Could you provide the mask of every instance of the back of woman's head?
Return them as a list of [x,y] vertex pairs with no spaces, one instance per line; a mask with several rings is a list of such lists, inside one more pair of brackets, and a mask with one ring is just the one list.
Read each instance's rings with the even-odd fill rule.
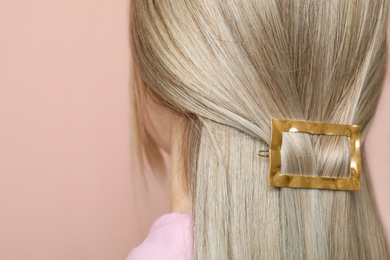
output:
[[[330,1],[306,0],[296,1],[274,0],[202,0],[170,1],[132,0],[131,15],[132,51],[136,72],[142,80],[138,81],[165,105],[186,119],[187,125],[183,146],[187,152],[187,175],[190,188],[194,237],[194,257],[200,259],[386,259],[386,243],[367,182],[368,172],[364,152],[364,141],[375,111],[382,86],[387,53],[386,42],[387,0]],[[362,163],[361,191],[340,191],[309,189],[276,188],[268,186],[269,159],[257,156],[257,150],[269,148],[271,136],[271,118],[278,118],[361,125]],[[344,136],[328,136],[299,133],[283,133],[282,172],[304,175],[345,177],[349,175],[350,155],[348,138]]]

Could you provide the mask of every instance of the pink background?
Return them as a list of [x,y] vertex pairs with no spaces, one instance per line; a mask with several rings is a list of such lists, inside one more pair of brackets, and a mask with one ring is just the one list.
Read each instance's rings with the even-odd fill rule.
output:
[[[75,0],[61,1],[53,0],[19,1],[0,0],[0,259],[40,259],[75,260],[124,259],[130,250],[144,239],[153,221],[159,216],[169,211],[169,191],[166,184],[159,185],[152,180],[152,194],[149,199],[141,195],[134,197],[132,176],[136,168],[130,153],[129,97],[128,90],[129,67],[128,28],[129,1]],[[368,156],[376,195],[382,218],[390,235],[390,147],[390,101],[390,77],[389,73],[374,124],[366,141]]]

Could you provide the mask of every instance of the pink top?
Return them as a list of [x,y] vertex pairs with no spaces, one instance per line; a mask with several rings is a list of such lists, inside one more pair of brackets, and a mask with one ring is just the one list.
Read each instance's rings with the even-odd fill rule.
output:
[[190,214],[186,213],[178,213],[174,212],[172,213],[168,213],[161,216],[153,223],[145,240],[138,246],[132,249],[125,260],[142,260],[146,259],[151,260],[160,259],[158,260],[173,259],[191,259],[192,253],[192,230],[190,220]]

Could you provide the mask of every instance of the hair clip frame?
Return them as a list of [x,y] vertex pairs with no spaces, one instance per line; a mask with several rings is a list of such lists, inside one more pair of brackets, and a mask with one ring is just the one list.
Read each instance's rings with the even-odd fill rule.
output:
[[[276,187],[302,188],[319,189],[344,190],[360,190],[361,164],[361,141],[360,139],[361,125],[349,125],[329,123],[311,121],[307,121],[280,119],[272,118],[271,123],[271,141],[269,153],[270,161],[269,182],[269,186]],[[281,150],[283,138],[283,132],[297,132],[315,134],[348,136],[350,141],[351,147],[350,173],[348,178],[324,177],[281,174]]]

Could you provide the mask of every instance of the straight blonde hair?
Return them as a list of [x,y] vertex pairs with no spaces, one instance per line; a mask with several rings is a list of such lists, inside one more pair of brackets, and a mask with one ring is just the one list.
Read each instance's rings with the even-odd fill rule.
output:
[[[182,149],[185,154],[186,178],[183,184],[190,188],[193,234],[193,259],[388,259],[389,255],[383,231],[372,195],[364,149],[364,141],[375,112],[383,83],[387,55],[386,34],[388,2],[384,0],[352,0],[348,1],[324,0],[174,0],[167,1],[132,0],[130,29],[132,54],[134,65],[133,87],[135,103],[134,139],[141,140],[137,147],[139,159],[144,153],[157,171],[162,159],[144,130],[141,116],[143,92],[151,94],[163,105],[185,118],[186,128]],[[361,191],[341,191],[268,187],[269,160],[256,154],[259,149],[269,150],[271,133],[270,118],[278,118],[361,125],[362,164]],[[328,136],[299,133],[284,133],[282,153],[282,172],[305,175],[345,177],[349,174],[349,142],[346,136]]]

